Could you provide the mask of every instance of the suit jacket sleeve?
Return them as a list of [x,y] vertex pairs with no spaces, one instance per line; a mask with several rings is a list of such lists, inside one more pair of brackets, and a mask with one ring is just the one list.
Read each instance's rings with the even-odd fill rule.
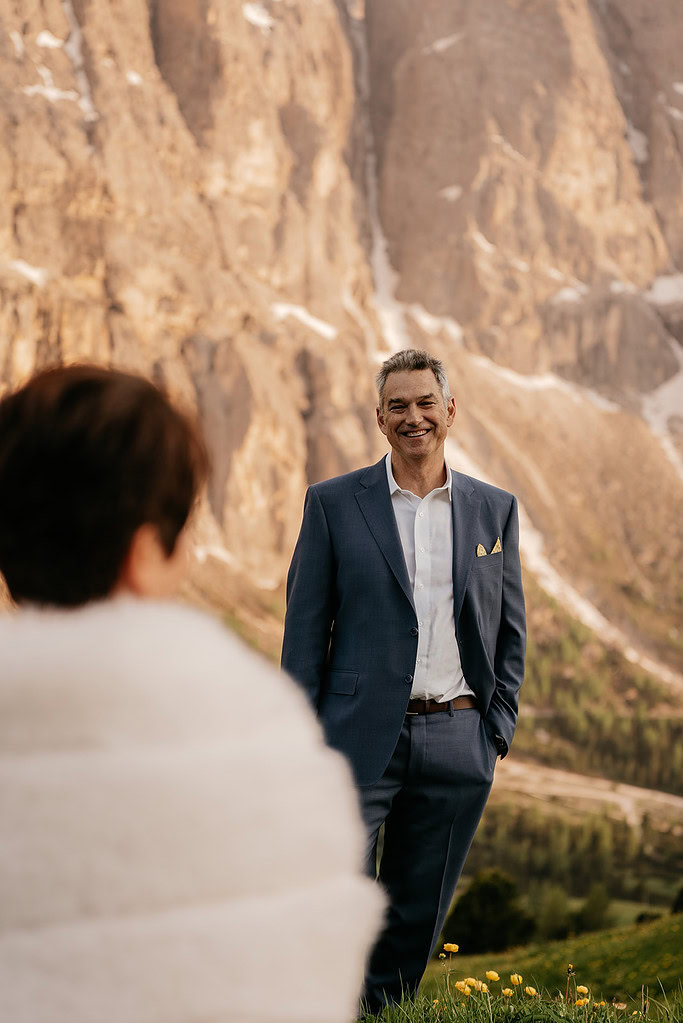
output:
[[514,497],[503,535],[503,581],[501,619],[495,654],[495,689],[488,712],[487,718],[494,733],[503,736],[509,748],[515,730],[518,712],[518,693],[524,677],[525,648],[526,640],[525,609],[519,552],[519,531],[517,501]]
[[322,683],[327,660],[334,614],[334,557],[327,519],[320,498],[312,486],[306,493],[302,525],[289,570],[287,582],[287,606],[281,664],[283,668],[304,688],[314,708],[318,709]]

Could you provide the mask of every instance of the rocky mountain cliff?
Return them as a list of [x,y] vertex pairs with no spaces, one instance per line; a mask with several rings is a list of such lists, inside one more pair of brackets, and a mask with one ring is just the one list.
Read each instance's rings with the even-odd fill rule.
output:
[[59,360],[90,359],[147,372],[200,414],[213,455],[214,475],[197,530],[191,598],[222,608],[268,650],[278,647],[284,575],[298,529],[305,483],[368,463],[385,449],[374,422],[373,376],[379,360],[405,343],[428,347],[446,361],[459,408],[450,463],[517,492],[523,509],[523,553],[527,570],[603,640],[618,646],[668,686],[674,706],[683,687],[683,515],[683,8],[678,0],[489,0],[366,0],[366,4],[328,0],[46,0],[40,5],[0,0],[0,187],[0,381],[12,387],[39,366]]

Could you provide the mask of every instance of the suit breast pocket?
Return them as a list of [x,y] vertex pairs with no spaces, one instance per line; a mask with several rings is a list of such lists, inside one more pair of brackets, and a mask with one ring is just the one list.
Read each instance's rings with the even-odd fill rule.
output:
[[342,695],[353,695],[356,691],[359,673],[350,670],[338,669],[333,669],[328,674],[327,692]]

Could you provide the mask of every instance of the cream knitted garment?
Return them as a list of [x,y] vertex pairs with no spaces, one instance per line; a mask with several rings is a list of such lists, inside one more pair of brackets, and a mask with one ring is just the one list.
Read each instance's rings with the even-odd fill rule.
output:
[[175,605],[116,599],[73,612],[26,610],[0,619],[0,1019],[9,1023],[340,1023],[353,1019],[366,955],[381,921],[383,900],[377,886],[361,876],[363,833],[350,773],[342,758],[324,746],[319,727],[297,687],[206,615]]

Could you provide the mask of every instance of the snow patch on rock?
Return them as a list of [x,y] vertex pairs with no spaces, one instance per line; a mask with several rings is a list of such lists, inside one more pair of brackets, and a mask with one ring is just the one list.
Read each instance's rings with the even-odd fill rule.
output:
[[256,2],[251,2],[242,4],[242,12],[245,19],[248,23],[267,34],[270,32],[276,23],[275,21],[265,8],[262,3]]
[[627,140],[632,151],[635,162],[641,164],[647,163],[649,159],[649,141],[646,134],[633,126],[630,122],[627,122],[626,131]]
[[42,48],[57,49],[64,47],[64,41],[56,37],[51,32],[44,30],[38,34],[36,41],[37,45]]
[[[200,564],[204,564],[210,557],[239,570],[239,561],[224,545],[216,543],[199,544],[194,547],[194,553],[197,560]],[[254,578],[254,582],[259,589],[274,590],[278,588],[281,580],[269,578]]]
[[486,369],[487,373],[492,373],[517,388],[528,391],[540,391],[553,390],[560,391],[568,396],[577,403],[588,401],[604,412],[613,413],[621,411],[621,407],[592,390],[566,380],[550,372],[542,374],[522,374],[507,367],[501,366],[484,355],[473,354],[469,356],[472,361]]
[[77,98],[86,122],[94,122],[99,116],[94,105],[89,81],[86,73],[82,50],[82,33],[73,8],[72,0],[62,0],[62,6],[71,30],[68,38],[64,46],[64,50],[72,63],[77,84],[80,94]]
[[440,190],[437,194],[448,201],[453,202],[457,201],[463,194],[463,188],[459,185],[455,184],[455,185],[448,186]]
[[610,282],[609,289],[611,294],[632,294],[637,292],[636,288],[632,283],[619,280],[614,280]]
[[673,275],[665,275],[655,278],[644,297],[654,305],[662,306],[673,305],[683,303],[683,274],[675,274]]
[[422,49],[422,55],[441,54],[462,40],[465,35],[464,31],[440,38]]
[[328,341],[334,340],[338,334],[337,328],[330,324],[316,317],[303,307],[295,304],[277,302],[272,304],[271,308],[276,320],[280,321],[289,317],[294,318]]
[[477,246],[484,252],[488,254],[493,254],[496,250],[496,246],[491,243],[480,231],[476,230],[472,232],[472,238]]
[[13,270],[23,276],[37,286],[42,288],[47,281],[49,274],[45,268],[36,267],[29,264],[23,260],[19,259],[10,261],[8,265]]
[[580,283],[575,286],[566,286],[555,293],[550,299],[551,303],[555,305],[580,303],[589,289],[584,285]]
[[[377,176],[377,163],[373,132],[369,114],[370,103],[369,57],[363,20],[353,18],[351,24],[359,66],[358,80],[361,99],[360,109],[362,113],[366,155],[365,167],[366,200],[371,236],[370,263],[374,282],[373,302],[384,342],[392,353],[411,346],[406,322],[403,305],[394,297],[398,276],[391,264],[388,251],[388,243],[380,221]],[[384,357],[377,351],[374,358],[380,362]]]
[[516,162],[524,165],[532,169],[534,176],[538,177],[538,169],[534,167],[529,159],[516,149],[512,145],[505,137],[497,133],[490,135],[490,140],[495,144],[499,146],[506,155]]
[[341,294],[341,302],[344,309],[360,327],[363,334],[369,359],[373,362],[377,362],[376,333],[374,327],[362,308],[354,296],[352,291],[347,283],[342,289]]
[[451,317],[443,317],[430,314],[420,303],[414,303],[409,306],[407,311],[422,330],[431,337],[436,336],[442,331],[453,341],[459,345],[463,343],[463,330],[459,323]]
[[512,258],[510,262],[512,267],[523,273],[527,273],[530,271],[530,267],[529,263],[524,260],[517,258]]
[[25,46],[22,37],[15,29],[8,34],[14,46],[15,54],[18,58],[22,58],[25,53]]
[[77,102],[80,98],[78,93],[74,90],[63,90],[56,87],[51,72],[44,65],[38,65],[37,71],[42,80],[42,84],[22,87],[21,91],[28,96],[39,95],[53,103],[64,100]]

